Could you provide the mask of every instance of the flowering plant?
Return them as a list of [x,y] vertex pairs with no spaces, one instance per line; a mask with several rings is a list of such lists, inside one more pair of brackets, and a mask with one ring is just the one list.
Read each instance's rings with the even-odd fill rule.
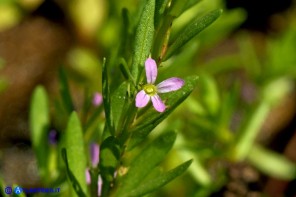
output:
[[[172,147],[176,139],[176,133],[172,131],[164,131],[153,141],[142,149],[141,145],[156,126],[166,119],[190,94],[195,87],[198,76],[190,76],[183,79],[175,77],[169,78],[155,85],[156,79],[161,70],[157,67],[156,60],[160,66],[165,61],[178,54],[180,49],[200,32],[216,20],[221,15],[221,10],[215,10],[186,24],[186,30],[179,32],[180,36],[170,40],[171,23],[179,16],[197,2],[187,1],[181,4],[175,2],[148,0],[143,4],[137,26],[129,26],[135,31],[135,38],[133,42],[133,48],[129,49],[134,53],[128,53],[124,48],[126,40],[130,40],[133,34],[128,34],[126,26],[122,29],[126,37],[121,42],[116,53],[110,53],[109,57],[103,59],[102,66],[102,84],[101,93],[92,93],[92,98],[89,98],[81,111],[76,108],[69,89],[67,75],[63,69],[60,73],[61,93],[62,97],[61,101],[62,111],[58,112],[60,120],[67,120],[67,125],[59,127],[62,131],[62,141],[58,147],[60,151],[68,179],[74,187],[72,193],[80,196],[110,196],[139,196],[155,191],[183,173],[191,164],[191,158],[169,171],[153,175],[154,170],[164,158]],[[31,111],[31,122],[33,141],[40,167],[41,177],[47,177],[50,173],[47,163],[43,156],[48,149],[39,143],[46,137],[44,129],[49,123],[48,106],[46,92],[42,87],[38,87],[33,95]],[[99,146],[92,143],[91,165],[87,165],[87,156],[83,147],[95,138]],[[142,151],[125,161],[125,157],[131,153],[136,147],[141,147]],[[119,67],[123,71],[124,79],[116,72],[110,76],[110,70],[118,71]],[[125,18],[124,26],[128,24],[127,10],[123,9],[123,14]],[[143,70],[145,70],[147,84],[142,85],[144,76]],[[151,99],[154,109],[147,105]],[[145,110],[137,110],[146,106]]]
[[[33,91],[30,109],[29,122],[32,146],[36,157],[38,172],[34,183],[27,184],[48,187],[60,187],[56,196],[107,196],[118,197],[141,196],[209,196],[218,195],[227,189],[243,188],[241,196],[248,195],[244,187],[254,186],[256,181],[261,185],[259,173],[287,180],[295,179],[296,166],[290,160],[277,153],[271,151],[259,144],[258,133],[271,128],[274,121],[266,121],[278,102],[295,88],[295,41],[296,29],[292,24],[290,29],[281,35],[254,44],[246,32],[242,34],[230,34],[245,18],[245,14],[241,10],[225,11],[220,18],[223,1],[177,0],[131,0],[125,1],[111,0],[105,1],[77,0],[61,3],[57,1],[39,1],[43,4],[27,18],[27,12],[33,6],[22,7],[26,2],[13,1],[5,3],[17,7],[7,15],[21,10],[26,16],[26,20],[41,15],[59,28],[59,24],[71,24],[74,28],[67,32],[78,31],[73,37],[77,38],[77,43],[67,51],[63,66],[59,67],[58,76],[50,80],[50,85],[39,86]],[[11,82],[0,74],[0,92],[16,98],[12,91],[4,92],[7,88],[14,87],[15,80]],[[53,8],[61,6],[63,22],[56,24],[56,15],[52,16],[43,6]],[[14,58],[2,59],[0,56],[0,70],[4,64],[9,65]],[[240,169],[246,167],[248,173],[232,173],[238,165]],[[3,186],[5,180],[0,177],[0,196],[5,196]],[[43,19],[33,23],[42,28]],[[246,174],[255,176],[243,177],[245,182],[241,185],[241,176]],[[11,73],[10,66],[6,66],[3,73]],[[34,79],[39,82],[41,72],[38,71]],[[1,160],[6,157],[1,148],[0,156]],[[55,31],[48,31],[47,36],[51,37]],[[26,72],[21,78],[31,76]],[[35,165],[29,165],[30,173]],[[235,183],[230,182],[233,174]],[[212,50],[219,42],[220,46]],[[255,45],[264,43],[264,47]],[[51,56],[41,55],[45,59]],[[255,49],[260,49],[258,56]],[[26,94],[31,91],[20,91]],[[27,88],[34,87],[26,84]],[[72,20],[67,23],[63,20]],[[260,50],[266,47],[266,51]],[[7,170],[1,170],[5,174]]]
[[165,105],[157,93],[165,93],[177,90],[181,88],[184,84],[184,82],[182,79],[174,77],[166,80],[160,83],[156,86],[154,85],[157,75],[157,66],[154,60],[150,58],[148,58],[145,62],[145,68],[146,72],[147,84],[143,86],[143,89],[139,92],[137,93],[136,98],[136,107],[140,108],[145,107],[148,103],[151,98],[154,107],[157,111],[162,112],[165,110]]
[[[273,87],[281,87],[283,95],[287,89],[289,81],[276,81],[275,86],[267,77],[261,92],[264,98],[247,112],[240,112],[240,85],[222,84],[225,70],[231,71],[233,78],[233,64],[238,58],[222,57],[219,61],[197,66],[196,61],[201,62],[209,56],[206,52],[215,43],[242,22],[244,16],[242,12],[225,12],[221,18],[220,1],[178,0],[152,0],[140,1],[132,0],[133,4],[128,4],[124,1],[109,0],[110,15],[98,30],[99,34],[95,36],[99,42],[94,45],[99,49],[92,53],[87,50],[73,50],[70,56],[80,56],[84,65],[79,65],[79,61],[74,61],[70,71],[63,68],[59,69],[59,97],[49,95],[43,86],[38,86],[32,96],[30,112],[30,128],[32,136],[32,145],[36,155],[40,178],[44,185],[62,185],[63,196],[112,196],[117,197],[142,196],[153,193],[159,195],[167,192],[167,196],[174,194],[174,188],[170,188],[172,192],[167,191],[168,183],[182,175],[188,170],[190,174],[185,178],[193,185],[194,191],[189,190],[183,195],[205,196],[221,187],[225,180],[223,162],[249,160],[260,167],[258,160],[262,154],[269,159],[273,157],[258,146],[253,146],[256,135],[277,96],[268,94]],[[284,168],[268,168],[270,173],[275,173],[285,178],[293,178],[294,166],[285,160],[279,160]],[[232,123],[238,113],[245,113],[246,122]],[[82,90],[70,83],[71,79],[77,83]],[[249,106],[256,100],[251,95]],[[255,78],[264,74],[257,71]],[[255,51],[241,49],[244,56],[246,51]],[[82,28],[80,33],[89,32]],[[86,149],[91,146],[91,153]],[[276,51],[271,57],[276,57]],[[248,71],[253,70],[245,66]],[[270,76],[275,76],[271,71]],[[157,83],[157,77],[161,82]]]

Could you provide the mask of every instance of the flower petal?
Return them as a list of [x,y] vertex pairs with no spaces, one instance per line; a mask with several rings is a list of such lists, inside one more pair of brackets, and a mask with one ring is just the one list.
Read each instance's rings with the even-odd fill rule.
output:
[[160,93],[164,93],[174,91],[179,89],[184,85],[185,81],[179,78],[173,77],[168,79],[167,79],[163,81],[157,85],[157,92]]
[[99,163],[99,159],[100,149],[99,145],[95,143],[91,143],[90,148],[91,157],[92,165],[94,168],[97,167],[98,163]]
[[140,108],[145,107],[148,103],[150,99],[150,96],[146,94],[144,90],[141,90],[141,91],[137,93],[136,98],[136,107]]
[[151,59],[153,58],[148,58],[145,62],[145,67],[146,73],[147,83],[152,84],[155,82],[157,75],[157,66],[155,60]]
[[166,107],[164,103],[162,101],[160,97],[156,94],[157,95],[152,96],[151,98],[154,108],[159,112],[164,112]]
[[85,171],[86,181],[88,185],[91,183],[91,175],[90,174],[89,169],[88,167]]
[[103,101],[103,97],[102,94],[101,94],[97,92],[95,93],[94,93],[93,97],[92,104],[96,107],[101,105]]
[[98,176],[97,188],[98,186],[98,191],[97,192],[98,196],[101,196],[102,191],[102,187],[103,181],[101,177],[101,175]]

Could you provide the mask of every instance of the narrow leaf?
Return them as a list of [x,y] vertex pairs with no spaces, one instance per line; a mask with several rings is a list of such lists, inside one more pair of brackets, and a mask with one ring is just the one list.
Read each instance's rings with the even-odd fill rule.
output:
[[135,40],[134,54],[132,66],[132,73],[133,77],[136,81],[137,83],[139,76],[139,66],[143,67],[145,60],[148,56],[149,55],[152,44],[154,32],[154,20],[155,4],[155,0],[148,0],[146,5],[145,6],[143,11],[139,22],[138,25],[136,33]]
[[123,196],[127,196],[133,189],[138,187],[146,176],[162,161],[170,149],[171,149],[176,138],[176,133],[172,132],[166,132],[160,136],[149,145],[145,148],[143,150],[133,161],[130,166],[127,174],[123,177],[121,182],[119,183],[120,185],[116,194],[121,197]]
[[67,174],[74,190],[79,197],[84,197],[86,196],[81,187],[78,181],[71,170],[70,169],[69,165],[68,160],[67,152],[65,148],[62,148],[61,153],[61,155],[66,167]]
[[107,66],[106,63],[106,59],[104,58],[103,62],[102,75],[102,79],[103,99],[103,103],[105,111],[106,121],[107,127],[105,126],[109,131],[112,134],[114,134],[114,127],[111,112],[111,107],[110,85],[109,79]]
[[[68,158],[67,158],[69,170],[70,170],[80,186],[83,193],[86,194],[87,192],[87,188],[85,175],[86,165],[86,157],[84,148],[83,133],[79,119],[75,111],[70,116],[65,134],[65,147],[67,151],[67,154]],[[73,180],[70,181],[73,182]]]
[[128,97],[127,92],[127,83],[125,82],[118,87],[112,95],[111,100],[112,105],[111,106],[111,115],[113,119],[115,132],[122,128],[120,127],[122,122],[121,123],[122,113],[126,110],[122,110],[125,108],[127,101]]
[[253,146],[248,157],[247,157],[250,162],[260,170],[265,173],[271,176],[282,179],[287,180],[295,179],[296,175],[296,164],[284,157],[284,156],[274,152],[268,150],[258,145],[254,145],[256,146]]
[[188,97],[195,87],[198,77],[196,76],[190,76],[192,77],[187,77],[185,80],[185,84],[181,89],[177,91],[172,93],[168,93],[168,97],[162,97],[166,101],[166,106],[169,106],[168,107],[165,112],[161,113],[158,112],[152,107],[143,115],[137,120],[133,127],[132,127],[130,132],[132,133],[131,139],[128,145],[128,148],[132,148],[139,143],[144,140],[149,133],[162,121],[171,113],[172,113],[177,106],[178,106]]
[[62,67],[59,71],[60,88],[60,92],[62,99],[63,104],[65,107],[68,114],[71,114],[74,109],[74,105],[72,100],[70,91],[68,83],[68,80],[64,69]]
[[254,141],[262,126],[270,110],[270,106],[265,102],[261,102],[254,110],[250,117],[250,118],[247,122],[245,127],[240,134],[237,141],[236,142],[235,155],[236,159],[241,160],[245,159],[245,158],[249,153],[254,143]]
[[169,171],[159,175],[159,176],[154,179],[146,181],[136,188],[130,192],[127,196],[141,196],[151,192],[155,191],[161,187],[165,185],[174,179],[179,176],[186,171],[189,166],[191,165],[192,161],[193,160],[188,160],[190,161],[185,162],[177,167]]
[[211,75],[202,75],[200,79],[201,79],[200,82],[201,99],[203,103],[210,115],[214,116],[217,115],[218,112],[220,107],[220,100],[218,88],[217,84],[213,77],[209,76]]
[[179,34],[169,47],[167,54],[164,59],[165,60],[169,58],[190,40],[210,25],[221,15],[222,11],[223,10],[216,10],[212,11],[206,15],[200,18],[195,19],[191,24],[187,25],[187,27],[182,31]]
[[180,1],[174,0],[176,1],[171,1],[170,14],[175,17],[177,17],[181,14],[182,14],[185,7],[188,3],[188,0],[184,0]]
[[48,138],[47,138],[50,120],[49,119],[49,115],[48,100],[47,95],[45,90],[42,86],[38,86],[33,93],[30,110],[30,126],[32,138],[32,142],[34,150],[36,154],[38,165],[42,179],[48,179],[47,172],[47,157],[49,148],[48,145]]

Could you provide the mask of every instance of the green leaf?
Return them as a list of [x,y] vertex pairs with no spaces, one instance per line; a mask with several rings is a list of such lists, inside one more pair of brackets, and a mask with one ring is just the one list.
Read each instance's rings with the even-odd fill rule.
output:
[[113,119],[114,130],[118,132],[119,129],[123,129],[121,127],[122,123],[121,120],[123,112],[127,111],[123,109],[125,109],[128,98],[127,91],[127,83],[125,82],[123,82],[115,91],[112,95],[111,98],[111,104],[112,102],[111,109],[111,115]]
[[62,67],[59,71],[60,88],[60,92],[62,99],[63,104],[65,107],[68,114],[71,114],[74,109],[74,105],[72,100],[70,91],[66,74],[64,69]]
[[254,110],[251,115],[247,121],[246,125],[241,132],[236,141],[236,146],[234,150],[235,152],[235,159],[240,160],[244,160],[249,153],[254,143],[255,139],[261,128],[270,110],[270,108],[269,104],[265,102],[261,102]]
[[166,112],[161,113],[157,112],[154,108],[150,106],[150,109],[137,120],[134,125],[130,130],[131,134],[131,138],[127,148],[131,149],[132,148],[145,139],[148,134],[162,121],[171,113],[172,113],[177,106],[178,106],[188,97],[195,87],[198,77],[196,76],[190,76],[185,79],[185,84],[180,90],[170,93],[169,93],[167,97],[161,96],[165,100],[167,101],[166,104],[169,107],[164,111]]
[[210,12],[206,15],[200,18],[195,19],[194,21],[187,25],[187,27],[181,32],[179,34],[174,41],[172,41],[168,49],[167,54],[164,59],[165,60],[172,56],[175,53],[183,46],[189,41],[203,30],[213,23],[221,14],[222,12],[222,10],[218,9],[220,10],[215,10]]
[[174,1],[171,1],[170,12],[171,15],[175,17],[176,17],[180,16],[183,12],[185,7],[188,3],[188,0],[184,0],[180,1],[176,0],[172,0]]
[[193,179],[200,185],[201,185],[205,188],[207,188],[212,184],[211,177],[208,171],[202,163],[202,162],[198,155],[197,157],[196,151],[194,152],[191,148],[187,148],[186,145],[188,143],[180,133],[176,142],[175,146],[179,148],[176,149],[176,157],[181,159],[184,160],[191,158],[195,161],[194,162],[190,167],[188,170]]
[[114,180],[114,174],[118,165],[120,159],[121,153],[121,151],[118,139],[112,136],[107,137],[102,143],[100,147],[100,160],[99,164],[100,174],[103,180],[102,195],[103,196],[108,196],[110,188],[110,186]]
[[107,65],[106,66],[106,61],[105,57],[103,61],[102,76],[102,83],[103,103],[105,111],[105,113],[107,128],[106,126],[104,127],[110,130],[108,131],[112,134],[114,134],[114,127],[111,112],[111,107],[110,85],[109,79]]
[[260,170],[265,173],[271,176],[281,179],[288,180],[295,179],[296,175],[296,164],[284,157],[284,156],[266,149],[258,145],[254,145],[251,149],[250,153],[247,158],[250,162]]
[[121,181],[120,181],[118,189],[115,196],[121,196],[119,197],[128,196],[129,192],[138,187],[142,182],[145,177],[161,162],[168,152],[172,147],[176,139],[176,132],[166,132],[160,136],[145,148],[143,150],[132,162],[126,175],[122,177]]
[[103,180],[109,181],[109,182],[113,180],[115,170],[118,164],[118,162],[120,158],[120,146],[118,141],[115,137],[111,136],[110,136],[103,141],[100,148],[100,160],[99,164]]
[[177,167],[167,172],[161,174],[157,177],[153,179],[146,181],[136,188],[130,192],[127,196],[141,196],[151,192],[155,191],[161,187],[165,185],[174,179],[179,176],[186,171],[189,166],[191,165],[192,161],[193,160],[188,160],[190,161],[185,162]]
[[155,4],[155,0],[148,0],[146,5],[145,6],[143,11],[136,31],[135,42],[134,53],[132,67],[132,74],[137,83],[140,75],[139,70],[139,66],[143,67],[143,65],[150,52],[153,40],[154,32],[154,20]]
[[217,115],[218,112],[220,107],[220,98],[217,84],[213,77],[210,76],[205,74],[200,77],[200,87],[202,88],[200,88],[202,100],[203,103],[209,113],[209,114],[214,116]]
[[[81,193],[82,191],[85,195],[87,192],[87,187],[85,175],[86,165],[86,156],[84,148],[83,133],[79,119],[75,111],[70,116],[65,134],[65,147],[67,151],[67,159],[69,171],[73,174],[73,176],[69,176],[71,182],[76,181],[81,188]],[[76,180],[71,180],[74,176]],[[74,187],[75,191],[77,192],[76,188]],[[79,193],[78,196],[80,196]]]
[[30,109],[30,114],[29,118],[30,122],[30,127],[32,138],[32,142],[34,150],[36,154],[38,165],[42,179],[47,180],[48,178],[47,166],[48,162],[48,156],[47,158],[49,148],[48,141],[48,131],[50,122],[49,117],[49,113],[48,100],[47,95],[45,90],[42,86],[38,86],[34,91],[32,97]]
[[81,187],[80,184],[76,178],[73,173],[70,169],[68,161],[67,150],[64,148],[62,148],[61,153],[61,155],[66,167],[67,174],[74,190],[79,197],[84,197],[86,196]]
[[159,24],[160,26],[162,20],[164,20],[164,13],[165,9],[169,6],[167,6],[169,2],[169,0],[158,0],[154,3],[156,3],[155,7],[155,11],[154,20],[155,28],[159,27]]

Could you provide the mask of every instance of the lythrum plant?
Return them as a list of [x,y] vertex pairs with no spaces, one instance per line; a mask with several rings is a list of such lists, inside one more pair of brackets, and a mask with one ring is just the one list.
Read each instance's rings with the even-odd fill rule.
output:
[[[221,10],[217,9],[204,14],[198,13],[191,21],[184,20],[183,29],[173,29],[174,22],[185,12],[198,5],[199,0],[148,0],[139,2],[138,10],[132,13],[127,9],[122,10],[123,23],[118,25],[121,27],[119,43],[111,49],[109,54],[101,60],[102,80],[101,93],[92,93],[86,96],[82,109],[76,106],[69,88],[69,82],[66,71],[60,70],[60,96],[51,112],[56,117],[51,119],[47,94],[43,87],[37,87],[32,97],[31,112],[30,117],[34,148],[36,152],[41,177],[46,184],[64,184],[63,180],[67,179],[70,185],[64,187],[63,191],[71,196],[141,196],[156,191],[185,172],[193,161],[191,160],[184,161],[171,169],[164,171],[160,170],[160,166],[173,146],[177,136],[177,131],[173,129],[163,129],[156,133],[151,142],[149,134],[162,122],[189,96],[196,86],[198,79],[197,75],[186,76],[170,70],[170,65],[174,63],[176,58],[183,55],[182,52],[196,36],[215,21],[221,14]],[[53,121],[61,136],[55,147],[50,148],[47,144],[47,131]],[[157,77],[162,79],[168,72],[173,73],[170,78],[157,82]],[[57,172],[54,177],[50,173],[53,169]],[[57,157],[47,157],[43,156],[52,154]],[[87,150],[91,146],[92,154]],[[182,66],[187,66],[186,60]],[[175,35],[171,39],[171,34]]]

